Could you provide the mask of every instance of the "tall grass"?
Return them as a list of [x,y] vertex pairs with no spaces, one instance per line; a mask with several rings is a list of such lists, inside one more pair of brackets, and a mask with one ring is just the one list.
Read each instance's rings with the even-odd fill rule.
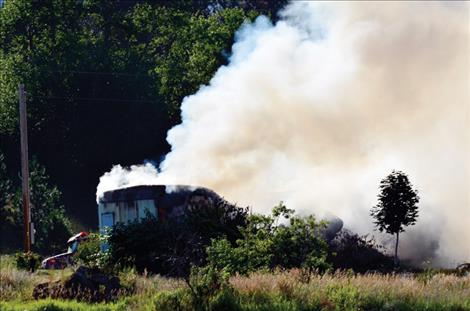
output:
[[254,274],[248,277],[233,277],[230,282],[239,293],[255,302],[257,297],[264,299],[268,296],[280,298],[292,302],[298,302],[299,306],[317,306],[313,309],[354,310],[369,310],[374,309],[407,310],[407,306],[417,310],[440,310],[445,309],[470,310],[470,276],[460,277],[451,275],[437,274],[426,281],[412,275],[382,275],[378,274],[360,275],[354,275],[350,273],[341,272],[323,275],[314,275],[307,284],[299,281],[301,277],[299,271],[293,271],[275,274]]
[[17,269],[13,256],[7,255],[0,255],[0,301],[6,301],[15,300],[24,301],[31,300],[34,287],[38,284],[48,282],[53,282],[58,280],[62,280],[72,274],[72,269],[58,270],[39,270],[34,273],[24,270]]
[[163,277],[159,275],[153,275],[145,273],[142,275],[138,274],[134,269],[126,269],[118,274],[122,286],[129,289],[129,291],[132,295],[139,296],[144,296],[146,297],[154,295],[158,292],[163,291],[172,291],[186,286],[185,282],[181,279],[169,278]]
[[[235,276],[230,278],[228,286],[224,286],[209,298],[206,308],[213,310],[470,310],[470,276],[460,276],[439,273],[422,275],[404,274],[371,274],[363,275],[343,272],[321,275],[312,275],[308,281],[298,269],[285,272],[263,273],[255,273],[249,276]],[[0,310],[176,310],[201,310],[202,306],[196,304],[190,290],[183,280],[165,278],[157,275],[138,274],[133,270],[120,271],[119,276],[122,284],[128,291],[116,301],[111,303],[89,304],[83,302],[46,299],[37,301],[32,298],[32,290],[36,284],[66,278],[72,271],[48,271],[40,270],[35,273],[17,270],[8,258],[2,257],[0,268]]]
[[454,275],[436,274],[426,281],[412,274],[388,274],[384,275],[380,274],[370,274],[364,275],[345,272],[338,272],[331,274],[317,275],[313,275],[308,283],[300,282],[301,276],[299,270],[292,270],[288,272],[276,273],[255,273],[248,277],[235,276],[231,278],[230,282],[237,289],[242,292],[249,293],[260,292],[270,292],[282,294],[291,291],[302,292],[311,290],[321,294],[326,294],[333,288],[355,288],[362,293],[366,293],[374,296],[403,297],[420,297],[428,299],[449,300],[461,300],[470,299],[470,276],[460,277]]

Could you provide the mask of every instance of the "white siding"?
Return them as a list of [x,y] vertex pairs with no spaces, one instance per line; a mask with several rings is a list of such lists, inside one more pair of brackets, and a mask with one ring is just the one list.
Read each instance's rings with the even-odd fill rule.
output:
[[99,227],[101,230],[103,226],[102,221],[102,214],[109,213],[114,213],[114,220],[115,224],[119,222],[124,223],[132,222],[137,219],[141,219],[145,218],[147,210],[152,216],[158,218],[157,208],[156,208],[154,200],[140,200],[132,202],[118,202],[98,203]]

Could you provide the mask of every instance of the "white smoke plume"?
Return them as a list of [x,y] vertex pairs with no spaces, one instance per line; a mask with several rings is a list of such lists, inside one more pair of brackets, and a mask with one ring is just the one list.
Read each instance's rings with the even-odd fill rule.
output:
[[400,251],[404,257],[412,258],[421,247],[431,248],[436,264],[451,264],[470,259],[470,208],[469,187],[470,127],[469,123],[470,83],[470,7],[468,3],[446,2],[380,2],[330,3],[294,2],[281,13],[282,19],[273,26],[266,17],[260,17],[252,24],[246,24],[238,31],[229,64],[220,68],[207,86],[203,86],[197,93],[184,99],[182,106],[182,123],[169,131],[167,139],[172,148],[161,165],[158,179],[154,168],[146,180],[134,179],[137,166],[126,171],[119,166],[103,176],[98,187],[98,195],[112,186],[123,186],[124,179],[145,184],[191,184],[209,187],[234,203],[251,206],[256,212],[266,212],[280,200],[301,213],[332,214],[341,218],[347,226],[360,233],[371,233],[373,228],[369,210],[377,201],[379,181],[396,168],[408,174],[412,183],[421,195],[419,223],[403,235]]
[[97,187],[97,193],[96,197],[98,202],[103,193],[107,191],[141,185],[154,185],[159,183],[159,180],[157,176],[158,172],[157,168],[150,163],[146,163],[145,165],[133,165],[128,168],[125,168],[120,165],[115,165],[110,172],[106,172],[103,176],[100,177],[100,181]]

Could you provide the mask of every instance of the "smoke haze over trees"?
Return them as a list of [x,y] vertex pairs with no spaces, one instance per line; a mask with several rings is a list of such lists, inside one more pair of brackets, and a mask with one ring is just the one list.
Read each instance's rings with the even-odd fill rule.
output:
[[[369,2],[351,3],[294,2],[281,12],[281,19],[275,24],[265,17],[258,17],[254,23],[245,25],[237,32],[229,64],[220,68],[208,84],[182,102],[182,123],[172,128],[167,137],[171,150],[159,167],[160,172],[149,179],[150,183],[205,185],[231,201],[252,206],[254,210],[268,212],[271,206],[281,200],[301,213],[309,214],[313,212],[320,217],[332,214],[342,219],[347,227],[362,235],[374,231],[368,209],[376,203],[376,184],[393,169],[406,171],[421,193],[420,218],[417,224],[404,233],[400,242],[400,257],[422,262],[422,254],[438,263],[451,264],[470,259],[470,203],[468,193],[470,172],[469,161],[469,95],[470,74],[469,70],[470,40],[468,3]],[[100,185],[113,185],[117,181],[136,182],[135,167],[128,171],[115,167],[101,179]],[[379,239],[387,244],[387,235]],[[394,241],[390,241],[388,249],[393,249]]]
[[413,253],[439,255],[439,262],[470,259],[468,222],[470,218],[469,183],[469,54],[468,3],[438,2],[428,4],[415,2],[338,4],[293,2],[274,20],[257,15],[271,15],[284,5],[283,1],[241,1],[237,7],[230,1],[129,2],[125,1],[11,1],[0,10],[0,149],[5,153],[9,176],[18,172],[17,83],[24,82],[28,91],[31,151],[47,169],[53,181],[63,191],[65,206],[70,214],[88,225],[96,225],[95,191],[99,176],[117,164],[99,185],[116,185],[114,178],[125,182],[129,171],[122,167],[165,159],[159,167],[143,166],[160,175],[146,174],[154,182],[192,184],[210,187],[232,202],[266,212],[281,199],[301,213],[323,216],[331,213],[341,218],[348,227],[361,234],[372,232],[373,226],[367,213],[375,201],[376,183],[393,168],[406,171],[422,194],[420,221],[404,235],[400,245],[400,257],[413,257]]

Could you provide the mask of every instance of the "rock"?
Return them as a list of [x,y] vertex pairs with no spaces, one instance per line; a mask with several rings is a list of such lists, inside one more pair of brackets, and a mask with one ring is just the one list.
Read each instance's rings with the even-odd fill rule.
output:
[[91,302],[108,301],[115,299],[120,292],[121,288],[119,277],[109,276],[100,271],[81,266],[66,280],[64,282],[58,281],[38,284],[33,291],[33,299],[40,299],[49,297],[54,298],[83,300]]

